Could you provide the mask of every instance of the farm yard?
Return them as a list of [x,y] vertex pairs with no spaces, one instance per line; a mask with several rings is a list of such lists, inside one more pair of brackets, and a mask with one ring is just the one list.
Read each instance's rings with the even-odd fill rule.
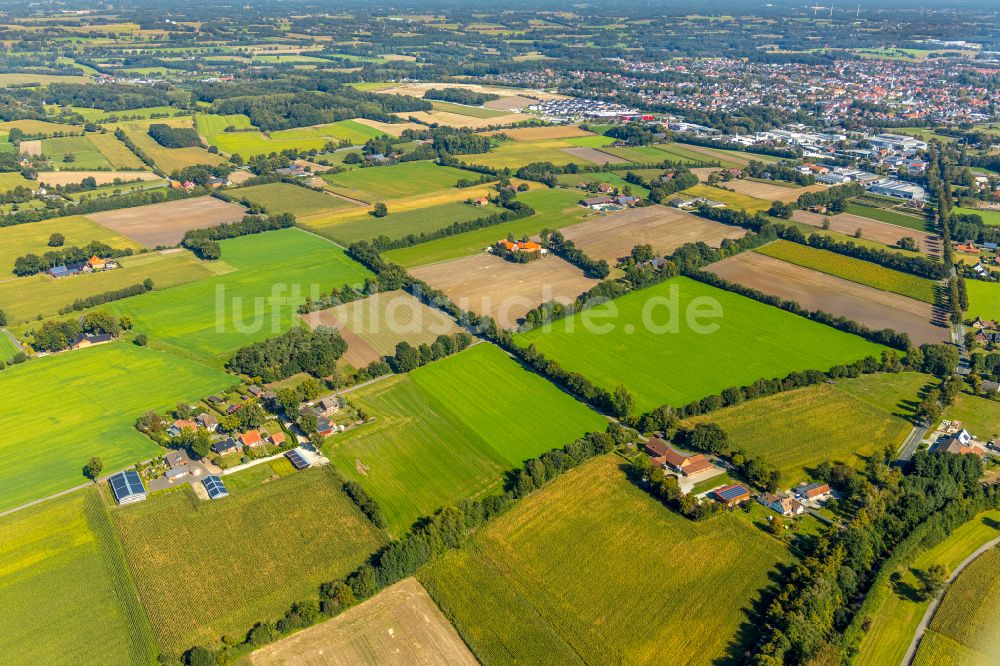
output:
[[[177,655],[195,644],[212,645],[225,635],[244,635],[259,619],[276,616],[287,610],[292,603],[313,596],[321,583],[348,574],[385,543],[385,538],[368,522],[343,491],[329,468],[316,468],[234,492],[222,502],[198,501],[189,488],[157,496],[142,504],[113,509],[113,517],[123,541],[127,557],[161,649],[168,655]],[[211,575],[204,575],[205,563],[215,563]]]
[[483,249],[512,234],[517,238],[536,235],[545,228],[560,229],[580,222],[589,212],[576,204],[580,193],[560,188],[535,190],[519,194],[517,200],[529,205],[536,211],[535,215],[522,219],[447,237],[401,249],[388,251],[383,254],[385,259],[409,268],[446,261],[480,253]]
[[49,238],[55,233],[63,234],[65,246],[84,246],[95,240],[117,249],[131,248],[135,250],[141,249],[140,245],[129,239],[93,222],[86,217],[74,215],[3,228],[0,236],[3,240],[0,244],[0,281],[6,278],[11,278],[16,258],[30,252],[40,256],[52,249],[48,245]]
[[938,324],[939,314],[931,304],[840,278],[756,252],[746,252],[709,265],[706,269],[727,280],[797,303],[808,310],[821,310],[857,321],[874,330],[888,328],[907,333],[915,344],[942,342],[950,339],[947,326]]
[[[124,664],[141,664],[154,662],[156,651],[151,630],[124,561],[121,545],[97,490],[91,488],[0,518],[0,624],[5,628],[0,634],[0,651],[8,663],[55,663],[68,660],[78,663],[102,661]],[[39,630],[44,626],[44,640],[40,640]]]
[[[0,418],[0,510],[59,492],[82,482],[81,467],[91,456],[100,455],[108,472],[161,453],[162,449],[134,428],[135,419],[148,409],[167,409],[183,399],[195,399],[234,384],[233,377],[189,360],[124,343],[113,344],[54,355],[7,369],[3,372],[4,408]],[[59,396],[58,404],[53,404],[51,396]]]
[[202,262],[186,251],[169,251],[165,253],[146,253],[123,258],[118,269],[57,279],[41,274],[28,277],[4,279],[0,280],[0,306],[4,309],[11,325],[22,324],[38,317],[46,317],[58,313],[61,308],[70,306],[77,300],[108,291],[121,289],[153,279],[155,289],[164,289],[216,275],[206,262]]
[[420,580],[481,663],[606,663],[610,656],[623,663],[650,663],[669,655],[672,663],[711,664],[725,660],[738,627],[748,622],[747,609],[779,568],[792,560],[785,547],[737,512],[694,523],[665,508],[627,480],[616,457],[605,455],[567,473],[479,531],[468,546],[449,553],[417,573]]
[[331,654],[346,664],[377,666],[389,663],[409,664],[428,663],[474,666],[478,663],[456,632],[417,580],[408,578],[383,590],[374,597],[332,619],[253,652],[248,661],[255,666],[275,666],[282,664],[309,662]]
[[[540,328],[514,337],[519,346],[532,345],[568,370],[578,372],[609,391],[624,383],[634,395],[637,413],[664,404],[681,406],[732,386],[741,386],[762,377],[781,376],[795,370],[826,369],[838,364],[849,363],[869,355],[879,357],[883,347],[756,301],[682,277],[634,292],[553,324],[550,331]],[[691,312],[709,315],[703,318],[688,319]],[[610,324],[613,330],[596,331]]]
[[792,220],[822,229],[824,222],[829,221],[829,230],[853,237],[861,229],[861,239],[875,241],[891,247],[897,246],[900,240],[907,237],[912,238],[916,241],[918,249],[925,254],[940,254],[940,241],[933,236],[924,232],[864,217],[850,213],[841,213],[830,217],[797,209],[792,216]]
[[236,349],[251,342],[283,333],[297,321],[296,311],[309,295],[316,298],[334,286],[353,285],[359,290],[371,272],[347,257],[342,250],[325,240],[293,228],[221,241],[222,261],[233,271],[162,291],[154,291],[110,304],[108,308],[120,315],[130,315],[137,329],[149,334],[150,342],[175,353],[220,367]]
[[944,664],[959,666],[968,666],[995,663],[1000,655],[1000,629],[997,612],[1000,607],[1000,549],[993,548],[976,559],[963,571],[947,590],[921,643],[913,663],[916,666],[932,666]]
[[324,449],[343,474],[362,484],[381,506],[392,534],[400,535],[417,519],[460,499],[478,497],[499,489],[505,472],[552,448],[561,447],[590,430],[605,430],[607,421],[491,345],[480,344],[402,376],[390,377],[351,394],[351,401],[377,420],[330,440]]
[[[557,182],[564,187],[576,188],[593,183],[609,183],[620,190],[626,187],[630,187],[634,195],[642,197],[648,197],[649,190],[639,185],[630,183],[616,173],[610,172],[592,172],[576,174],[561,174],[556,177]],[[589,195],[581,191],[581,198]],[[658,174],[659,170],[654,172]]]
[[[929,377],[913,373],[902,386],[885,382],[880,375],[838,381],[838,385],[822,384],[798,389],[751,401],[686,421],[685,425],[708,422],[718,423],[728,434],[732,443],[746,451],[749,456],[758,457],[779,469],[781,487],[790,487],[807,480],[809,471],[823,461],[840,462],[860,468],[866,458],[882,447],[901,445],[912,425],[899,414],[900,408],[886,409],[886,404],[875,404],[861,397],[867,389],[890,395],[879,401],[895,403],[911,397],[930,381]],[[859,383],[859,388],[842,386]]]
[[428,283],[432,288],[441,290],[463,309],[490,316],[503,328],[514,328],[529,310],[552,300],[568,303],[597,284],[597,280],[585,276],[581,270],[556,256],[549,256],[522,264],[507,261],[491,253],[483,252],[477,255],[413,269],[412,275]]
[[289,183],[279,182],[242,188],[231,191],[232,196],[239,200],[245,198],[260,206],[269,213],[274,214],[288,212],[298,216],[314,215],[334,210],[353,207],[357,205],[342,198]]
[[327,183],[330,190],[338,194],[370,203],[427,194],[433,191],[454,188],[459,179],[474,180],[468,172],[451,167],[438,166],[431,162],[420,161],[402,164],[392,167],[375,167],[322,176]]
[[439,310],[429,307],[404,291],[393,291],[374,294],[363,299],[303,315],[303,319],[312,329],[321,326],[338,328],[348,344],[348,350],[341,359],[354,368],[361,368],[376,360],[394,353],[396,342],[405,341],[414,346],[433,343],[438,335],[455,333],[460,330],[455,322]]
[[784,240],[778,240],[756,249],[758,253],[814,270],[872,287],[879,290],[891,292],[930,304],[937,303],[937,285],[930,280],[884,267],[873,263],[836,253]]
[[211,196],[205,196],[176,200],[136,207],[92,213],[87,218],[150,248],[177,245],[188,230],[208,227],[240,220],[246,212],[242,206],[226,202]]
[[[935,564],[942,564],[950,571],[954,571],[959,564],[983,544],[1000,535],[996,527],[1000,519],[1000,511],[992,510],[978,515],[972,520],[959,526],[942,542],[918,555],[903,571],[900,581],[888,591],[882,604],[874,615],[872,624],[859,647],[859,653],[855,663],[861,666],[877,666],[881,664],[902,662],[907,649],[930,602],[916,599],[908,593],[909,589],[919,589],[921,583],[915,574]],[[933,654],[937,649],[936,645],[949,643],[931,632],[924,635],[921,647],[928,646],[928,654]],[[946,659],[935,663],[951,663]]]
[[564,230],[562,234],[593,259],[605,259],[612,265],[620,258],[628,256],[634,246],[641,244],[651,244],[657,256],[667,256],[683,244],[700,241],[717,248],[725,238],[735,239],[746,235],[746,230],[740,227],[729,226],[672,208],[654,205],[609,214],[593,218]]

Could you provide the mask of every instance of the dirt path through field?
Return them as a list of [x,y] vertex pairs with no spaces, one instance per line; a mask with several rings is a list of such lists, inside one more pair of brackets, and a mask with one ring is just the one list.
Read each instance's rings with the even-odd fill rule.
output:
[[705,269],[727,280],[798,303],[807,310],[820,310],[851,319],[877,330],[887,328],[908,333],[914,344],[947,342],[950,328],[933,323],[939,316],[934,306],[914,299],[869,287],[754,252],[745,252],[710,265]]

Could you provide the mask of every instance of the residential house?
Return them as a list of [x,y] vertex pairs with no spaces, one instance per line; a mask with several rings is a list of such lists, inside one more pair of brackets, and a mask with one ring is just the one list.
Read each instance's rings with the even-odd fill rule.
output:
[[90,335],[80,333],[70,343],[70,349],[75,350],[98,345],[105,344],[112,342],[114,338],[109,334]]
[[974,241],[969,240],[965,243],[961,243],[957,245],[956,249],[958,252],[967,253],[979,254],[980,250],[976,245]]
[[322,413],[327,415],[338,412],[341,408],[341,404],[340,399],[336,396],[329,396],[317,402],[316,407],[323,412]]
[[764,493],[758,497],[758,501],[765,506],[779,513],[784,516],[789,516],[801,515],[805,510],[804,505],[792,496],[784,493],[778,495],[771,493]]
[[687,455],[683,454],[666,444],[663,440],[653,437],[645,446],[646,451],[652,456],[655,463],[669,470],[687,477],[695,476],[707,472],[713,468],[712,463],[702,454]]
[[182,450],[169,451],[164,457],[164,461],[170,469],[188,465],[192,460],[185,450],[181,449]]
[[337,427],[328,419],[324,416],[317,417],[317,432],[324,437],[333,434]]
[[812,484],[802,485],[795,489],[796,495],[803,499],[811,501],[820,501],[831,497],[831,489],[827,483],[813,483]]
[[547,250],[537,243],[530,241],[521,241],[513,242],[505,239],[497,242],[497,245],[503,248],[508,252],[521,252],[529,254],[546,254]]
[[200,427],[210,432],[215,432],[218,428],[219,423],[217,419],[214,415],[207,413],[199,414],[195,419],[195,423]]
[[985,320],[977,316],[977,317],[972,324],[973,328],[981,330],[986,329],[997,329],[998,327],[997,322],[989,320]]
[[580,202],[581,205],[592,209],[597,209],[614,203],[614,199],[609,196],[600,196],[596,197],[592,197],[583,199]]
[[239,452],[243,447],[235,440],[231,438],[225,438],[227,439],[217,441],[212,444],[211,447],[212,452],[221,455]]
[[253,447],[263,446],[264,442],[260,434],[257,430],[250,430],[240,436],[240,442],[244,447],[255,448]]
[[470,200],[471,204],[477,207],[483,207],[489,204],[489,199],[486,197],[477,197]]
[[263,389],[256,385],[249,385],[246,390],[253,396],[259,398],[263,393]]
[[97,272],[107,270],[111,270],[118,267],[117,261],[113,259],[102,259],[94,255],[86,262],[92,271]]
[[283,432],[279,431],[272,434],[269,438],[270,442],[275,446],[279,446],[283,445],[286,440],[286,436]]
[[167,429],[167,434],[172,437],[177,437],[181,435],[185,429],[197,430],[197,425],[194,421],[181,419],[176,421]]

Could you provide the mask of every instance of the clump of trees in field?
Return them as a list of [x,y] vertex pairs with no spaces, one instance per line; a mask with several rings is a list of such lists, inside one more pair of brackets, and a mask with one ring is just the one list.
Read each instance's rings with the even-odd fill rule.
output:
[[175,148],[196,147],[200,146],[200,139],[198,133],[194,128],[184,127],[174,127],[161,123],[154,123],[149,126],[148,131],[149,136],[154,139],[157,143],[166,148]]
[[347,344],[336,329],[319,326],[313,332],[299,326],[282,335],[257,342],[239,349],[227,364],[229,371],[253,377],[259,377],[266,382],[278,381],[303,371],[319,378],[333,373],[337,361],[347,349]]

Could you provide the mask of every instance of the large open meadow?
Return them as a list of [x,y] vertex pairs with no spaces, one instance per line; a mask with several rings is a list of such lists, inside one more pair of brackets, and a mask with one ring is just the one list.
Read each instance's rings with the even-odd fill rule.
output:
[[[0,634],[0,651],[6,664],[113,663],[140,666],[154,662],[156,653],[151,629],[126,566],[121,546],[107,511],[96,488],[90,488],[0,518]],[[43,632],[45,640],[39,640],[39,632]]]
[[217,501],[199,500],[189,488],[153,497],[145,503],[113,509],[113,516],[161,649],[174,657],[193,645],[214,644],[224,636],[243,636],[257,621],[276,618],[297,601],[315,596],[320,584],[347,575],[386,542],[384,537],[371,525],[341,489],[341,485],[328,468],[317,468],[232,492],[229,497]]
[[500,486],[505,471],[519,467],[523,461],[569,443],[586,432],[605,429],[607,420],[557,389],[541,377],[526,370],[500,350],[490,344],[479,344],[455,355],[424,366],[407,375],[393,377],[350,394],[350,401],[377,419],[344,436],[332,437],[325,449],[344,474],[360,482],[379,501],[393,534],[400,535],[417,519],[447,504],[493,492]]
[[[607,390],[625,383],[635,396],[637,411],[645,411],[662,404],[682,405],[728,387],[744,385],[762,377],[782,376],[794,370],[825,369],[870,355],[879,356],[883,347],[753,300],[685,278],[674,278],[658,285],[632,293],[552,325],[551,330],[542,327],[515,337],[519,345],[534,344],[542,353],[568,370],[579,372]],[[695,327],[690,322],[699,312],[719,315],[695,320]]]
[[194,400],[235,383],[231,376],[186,359],[122,342],[94,348],[57,354],[9,368],[0,374],[0,395],[4,395],[4,408],[0,414],[0,511],[85,482],[82,467],[92,455],[101,457],[108,472],[162,453],[162,449],[134,428],[135,419],[148,409],[162,410],[176,405],[179,400]]
[[455,187],[457,181],[461,179],[474,180],[475,174],[451,167],[438,166],[432,162],[420,161],[396,165],[391,167],[375,167],[360,169],[322,176],[332,191],[345,196],[371,203],[428,193],[432,191]]
[[21,278],[0,280],[0,308],[4,309],[11,325],[26,323],[39,316],[46,317],[57,314],[63,307],[72,305],[76,300],[141,283],[148,278],[153,280],[155,289],[164,289],[215,275],[210,264],[199,260],[188,251],[173,251],[165,253],[148,253],[120,259],[120,269],[56,279],[44,274]]
[[724,514],[703,522],[692,522],[665,508],[627,480],[617,457],[604,456],[564,475],[482,529],[470,544],[439,559],[417,575],[483,665],[515,663],[642,663],[713,664],[727,657],[738,629],[748,620],[747,608],[772,579],[778,565],[792,560],[784,546],[739,514]]
[[967,315],[971,318],[980,317],[987,320],[995,321],[1000,320],[1000,283],[991,283],[975,280],[966,280],[966,287],[969,299],[969,307]]
[[152,344],[164,345],[180,355],[189,355],[220,367],[236,349],[257,340],[282,334],[292,326],[298,306],[311,294],[314,298],[346,283],[359,287],[372,274],[330,242],[297,229],[287,229],[221,241],[222,262],[235,269],[225,274],[161,291],[156,291],[107,305],[119,314],[129,314],[135,323],[135,329],[148,334]]
[[[912,425],[903,417],[908,411],[902,401],[913,398],[931,379],[927,376],[908,372],[898,378],[891,375],[874,375],[853,379],[839,380],[836,385],[820,384],[751,401],[687,421],[687,425],[705,422],[716,422],[729,434],[730,440],[752,456],[761,458],[780,469],[782,487],[789,487],[807,479],[810,471],[823,461],[840,462],[857,467],[863,465],[865,458],[883,447],[901,445]],[[874,402],[867,399],[868,392],[879,396]]]
[[269,213],[274,214],[288,212],[298,216],[317,214],[337,209],[349,208],[355,205],[345,199],[289,183],[279,182],[231,190],[229,194],[239,200],[245,198],[262,207]]
[[[238,154],[245,159],[258,155],[292,149],[299,151],[321,150],[330,142],[337,144],[342,140],[347,140],[354,145],[364,144],[368,139],[382,136],[383,132],[361,123],[351,120],[340,121],[336,123],[262,133],[252,126],[247,116],[238,114],[228,115],[198,114],[195,119],[196,128],[210,146],[214,146],[226,154]],[[228,127],[236,130],[225,131]]]

